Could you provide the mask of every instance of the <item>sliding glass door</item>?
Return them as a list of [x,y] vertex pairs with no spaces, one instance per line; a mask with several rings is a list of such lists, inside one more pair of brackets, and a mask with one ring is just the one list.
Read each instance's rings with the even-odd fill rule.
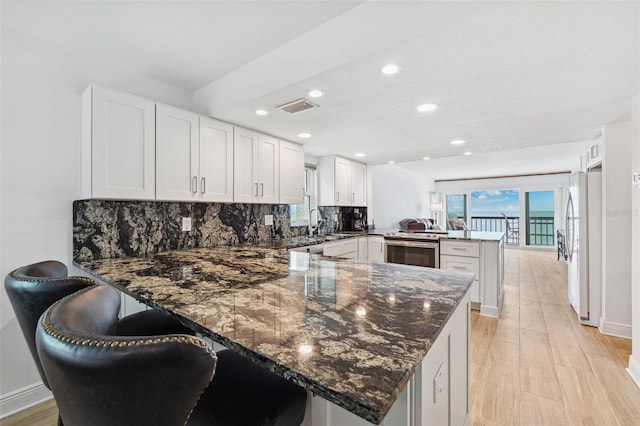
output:
[[537,246],[553,246],[555,243],[554,228],[554,191],[533,191],[525,193],[526,232],[526,244]]
[[467,223],[467,194],[447,194],[446,199],[447,229],[451,229],[450,226],[449,221],[458,219],[463,221]]

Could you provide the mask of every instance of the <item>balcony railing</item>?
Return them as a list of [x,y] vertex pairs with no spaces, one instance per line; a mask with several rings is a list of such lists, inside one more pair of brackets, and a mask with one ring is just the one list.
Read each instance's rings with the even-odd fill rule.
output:
[[[471,221],[471,229],[479,231],[496,232],[504,232],[506,236],[506,244],[515,245],[519,245],[519,223],[520,219],[519,216],[507,216],[506,221],[504,217],[483,216],[472,216]],[[507,220],[509,223],[509,228],[507,232]]]
[[[520,231],[519,233],[520,219],[518,216],[507,216],[506,219],[502,217],[474,216],[471,219],[471,229],[479,231],[498,232],[504,232],[506,235],[506,244],[515,245],[519,245]],[[527,226],[527,245],[546,245],[553,246],[555,243],[554,226],[554,217],[530,217]],[[507,231],[507,220],[510,223]]]
[[555,245],[554,224],[554,217],[530,217],[527,226],[527,245],[542,245],[551,246]]

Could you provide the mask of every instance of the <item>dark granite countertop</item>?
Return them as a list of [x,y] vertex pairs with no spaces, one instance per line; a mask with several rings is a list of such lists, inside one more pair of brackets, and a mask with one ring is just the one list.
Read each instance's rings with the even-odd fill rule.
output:
[[288,379],[371,422],[380,423],[426,354],[473,281],[473,275],[403,265],[362,262],[320,257],[302,252],[288,251],[281,248],[287,241],[259,245],[229,246],[165,252],[148,257],[108,259],[76,262],[85,271],[150,305],[174,315],[201,333],[259,363]]

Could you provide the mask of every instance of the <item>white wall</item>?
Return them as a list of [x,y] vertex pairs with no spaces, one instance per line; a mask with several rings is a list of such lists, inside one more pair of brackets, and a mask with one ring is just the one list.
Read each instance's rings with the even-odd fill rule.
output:
[[[640,256],[640,186],[632,188],[632,250],[631,255],[634,260],[632,263],[632,354],[630,355],[628,372],[640,388],[640,264],[637,260]],[[640,173],[640,93],[632,101],[631,121],[632,129],[631,165],[632,171]],[[640,57],[640,11],[638,11],[638,53]],[[639,77],[639,86],[640,84],[640,74]]]
[[[631,189],[632,213],[631,223],[632,235],[632,248],[631,255],[636,261],[632,262],[631,280],[632,288],[632,353],[629,360],[629,372],[634,379],[637,385],[640,386],[640,264],[637,260],[640,256],[640,186]],[[631,166],[633,172],[640,172],[640,93],[634,98],[632,112],[632,129]]]
[[630,121],[605,125],[603,129],[602,203],[603,207],[602,224],[602,264],[603,305],[599,328],[603,333],[630,338],[631,334],[631,172],[631,128]]
[[[0,196],[0,273],[3,277],[14,268],[45,259],[57,259],[70,265],[72,248],[72,201],[80,197],[80,142],[81,92],[92,82],[118,89],[184,108],[191,108],[191,94],[139,74],[135,69],[122,68],[119,64],[105,63],[95,57],[79,57],[65,48],[48,44],[47,40],[30,39],[2,24],[1,80],[2,106]],[[20,331],[5,291],[0,291],[0,417],[49,395],[39,387],[39,376]],[[3,4],[2,23],[11,20],[11,7]]]
[[372,187],[370,208],[372,213],[369,218],[370,224],[373,219],[377,229],[391,228],[397,229],[399,221],[405,218],[425,218],[430,217],[429,200],[429,192],[433,190],[433,181],[413,172],[394,165],[369,166],[371,177],[370,181]]

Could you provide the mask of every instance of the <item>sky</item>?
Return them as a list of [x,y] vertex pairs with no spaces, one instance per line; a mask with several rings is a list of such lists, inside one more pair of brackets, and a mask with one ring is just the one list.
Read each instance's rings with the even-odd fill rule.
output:
[[[471,192],[471,206],[472,214],[477,215],[481,215],[491,213],[497,215],[504,213],[509,216],[518,215],[520,209],[519,190],[492,190],[490,191],[475,191]],[[530,211],[553,211],[553,191],[538,191],[536,192],[529,192],[529,205]],[[464,195],[449,195],[447,198],[447,212],[456,212],[461,217],[464,210]]]

